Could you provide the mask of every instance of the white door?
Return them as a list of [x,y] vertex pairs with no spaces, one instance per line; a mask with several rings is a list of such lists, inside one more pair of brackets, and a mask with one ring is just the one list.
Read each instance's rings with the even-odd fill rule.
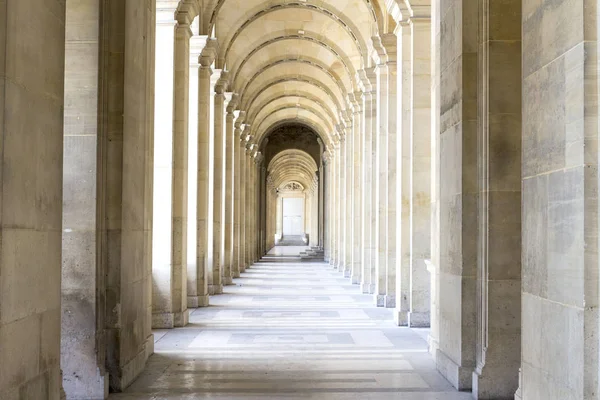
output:
[[283,235],[293,236],[302,235],[304,232],[304,198],[283,198]]

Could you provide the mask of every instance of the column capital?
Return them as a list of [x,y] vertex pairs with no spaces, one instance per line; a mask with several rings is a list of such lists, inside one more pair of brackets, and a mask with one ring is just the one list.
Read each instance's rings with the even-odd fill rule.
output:
[[[245,120],[246,116],[246,111],[240,111],[235,123],[236,128],[239,129],[243,129],[243,126],[242,126]],[[239,100],[239,94],[238,96],[238,102]]]
[[202,49],[199,57],[198,62],[202,67],[210,67],[214,63],[218,50],[218,41],[214,38],[206,37],[206,41]]
[[228,114],[229,112],[233,113],[237,107],[239,100],[239,94],[231,92],[226,93],[226,97],[229,96],[229,99],[227,109]]

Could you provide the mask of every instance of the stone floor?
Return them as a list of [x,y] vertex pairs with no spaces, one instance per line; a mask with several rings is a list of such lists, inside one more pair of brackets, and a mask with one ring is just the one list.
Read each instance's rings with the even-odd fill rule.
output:
[[[260,400],[264,399],[373,400],[403,399],[410,400],[447,400],[470,399],[470,393],[458,393],[437,373],[426,348],[426,331],[394,327],[390,310],[374,308],[370,296],[360,294],[358,287],[351,284],[325,263],[287,263],[271,258],[255,265],[221,295],[211,298],[211,307],[193,311],[188,327],[167,331],[155,331],[156,354],[152,356],[145,372],[125,393],[111,396],[113,400],[156,399],[199,399]],[[276,248],[273,255],[296,255],[302,248]]]

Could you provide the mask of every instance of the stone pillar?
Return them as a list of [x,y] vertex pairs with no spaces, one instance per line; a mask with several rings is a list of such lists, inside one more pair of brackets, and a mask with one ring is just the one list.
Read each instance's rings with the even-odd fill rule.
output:
[[[439,282],[439,347],[436,358],[438,369],[457,389],[466,390],[471,388],[473,371],[475,364],[476,303],[477,217],[477,169],[476,165],[477,147],[477,24],[463,24],[463,21],[478,21],[478,3],[463,0],[450,4],[443,0],[441,7],[445,10],[440,21],[441,74],[440,94],[442,101],[440,105],[440,130],[439,134],[440,156],[440,261],[438,278]],[[454,28],[462,25],[462,29]]]
[[398,148],[397,144],[399,139],[398,134],[398,80],[397,47],[398,38],[394,33],[382,35],[382,44],[385,50],[387,61],[387,144],[387,181],[383,181],[387,188],[387,215],[388,221],[387,225],[386,246],[387,259],[386,270],[386,287],[385,308],[392,308],[396,307],[396,289],[397,249],[398,231],[396,214],[398,197],[397,168],[399,153],[393,150]]
[[322,197],[323,199],[323,240],[322,244],[324,252],[324,258],[325,262],[329,262],[331,257],[331,228],[330,224],[331,214],[331,209],[330,205],[331,199],[331,177],[330,164],[331,160],[327,151],[322,152],[324,182],[320,182],[324,192]]
[[347,175],[347,159],[346,155],[347,143],[346,145],[347,138],[345,134],[345,130],[343,130],[343,134],[340,138],[339,157],[339,168],[338,172],[339,180],[339,217],[338,228],[339,226],[338,241],[338,249],[337,270],[343,273],[345,268],[346,260],[346,245],[347,214],[348,207],[346,189],[347,183],[346,179]]
[[372,226],[371,222],[372,208],[373,177],[372,138],[373,132],[372,127],[373,97],[371,83],[367,76],[369,70],[362,70],[360,73],[361,82],[363,90],[362,103],[362,133],[359,140],[360,145],[361,183],[361,241],[362,253],[361,264],[362,268],[361,277],[361,292],[366,294],[371,292],[371,269],[373,268],[372,259]]
[[198,152],[198,143],[197,139],[198,133],[198,94],[199,58],[203,48],[206,43],[206,38],[195,35],[190,38],[189,77],[189,82],[188,93],[189,97],[188,118],[188,206],[187,241],[187,307],[192,308],[199,307],[198,301],[197,270],[197,222],[197,202],[198,180],[198,162],[197,158]]
[[209,291],[208,286],[209,278],[212,274],[208,263],[209,247],[209,226],[212,222],[209,218],[210,181],[209,176],[210,164],[211,116],[210,109],[212,101],[211,80],[212,71],[211,66],[216,55],[217,43],[215,39],[208,39],[199,59],[198,100],[197,175],[198,179],[197,190],[197,234],[196,279],[195,283],[196,291],[196,298],[192,298],[191,302],[197,302],[198,306],[207,306],[209,301]]
[[233,268],[232,262],[233,258],[233,166],[233,162],[234,150],[233,146],[234,126],[234,118],[233,107],[235,104],[231,102],[233,94],[228,94],[229,103],[227,108],[225,134],[225,177],[224,182],[225,186],[224,197],[224,254],[224,269],[223,285],[231,285],[233,276],[232,272]]
[[374,45],[377,50],[379,58],[377,62],[376,72],[377,76],[377,119],[376,152],[375,162],[377,171],[375,184],[376,200],[375,205],[376,227],[376,242],[377,256],[375,290],[375,302],[378,307],[386,307],[388,260],[388,226],[390,222],[388,218],[388,159],[389,155],[388,140],[388,132],[389,88],[388,83],[389,71],[385,49],[379,38],[374,38]]
[[214,104],[214,130],[213,143],[214,147],[213,158],[214,182],[212,194],[213,216],[212,264],[212,284],[209,290],[211,294],[219,294],[223,293],[224,261],[224,201],[225,197],[224,188],[225,141],[224,124],[226,106],[225,103],[226,98],[224,93],[226,82],[225,84],[223,73],[215,85]]
[[[522,1],[514,0],[504,4],[501,11],[482,2],[479,9],[480,23],[479,89],[478,160],[478,226],[477,298],[476,367],[472,379],[474,397],[479,399],[512,398],[518,387],[518,373],[521,349],[521,149],[521,98],[521,28],[519,24],[506,24],[506,12],[520,19]],[[558,218],[556,227],[548,226],[544,233],[550,232],[550,238],[542,242],[558,252],[567,239],[578,236],[568,229],[565,236],[561,238],[560,229],[574,221],[568,215],[571,210],[569,202],[576,196],[578,185],[569,186],[569,180],[560,182],[559,188],[549,190],[550,196],[555,196]],[[548,387],[547,396],[536,390],[536,398],[591,398],[598,396],[597,346],[593,356],[596,363],[594,396],[577,391],[569,381],[566,392]],[[558,322],[560,313],[554,307],[567,298],[554,298],[550,310],[537,310],[522,319],[538,329],[544,329],[544,323],[534,320],[548,314],[552,323]],[[564,371],[574,371],[575,365],[568,365],[569,356],[561,362],[543,340],[537,337],[527,345],[530,349],[537,345],[541,352],[547,351],[562,376]],[[528,184],[537,180],[533,187],[544,180],[546,171],[537,168],[540,164],[534,161],[527,166],[534,166],[524,176],[523,188],[532,188]],[[525,83],[525,94],[536,94],[536,88],[528,87],[528,83],[540,84],[544,91],[563,79],[562,75],[550,79],[550,86],[538,79],[553,68],[551,64],[542,74]],[[536,143],[522,154],[525,162],[535,159],[535,151],[548,161],[548,152]],[[529,206],[543,202],[542,193],[536,192],[531,202],[524,201],[523,216],[536,218],[537,210],[528,216]],[[561,342],[564,349],[570,348],[574,328],[570,325],[564,337],[553,337],[551,343]],[[560,98],[560,94],[550,91],[540,97],[533,95],[528,106],[538,107],[545,97]],[[595,172],[593,185],[594,227],[598,227],[597,214],[597,200],[598,180]],[[539,115],[544,115],[541,120],[548,123],[548,110],[557,110],[554,103],[539,114],[534,113],[522,121],[534,120]],[[565,274],[558,285],[570,297],[573,289],[566,280],[570,273]],[[594,273],[598,276],[597,251],[598,245],[596,229],[592,241],[595,254]],[[569,175],[562,164],[549,168],[561,178]],[[598,81],[594,70],[593,79],[594,107],[597,107]],[[537,255],[543,245],[539,242],[525,240]],[[533,130],[543,134],[553,132],[538,125]],[[580,70],[572,75],[581,79],[585,67],[580,64]],[[597,311],[594,311],[594,332],[598,332]],[[594,135],[597,135],[597,112],[594,112]],[[536,221],[531,225],[537,233],[542,225]],[[562,162],[569,150],[562,149],[559,158]],[[551,259],[565,261],[558,254],[552,254]],[[561,331],[572,320],[568,318],[560,326]],[[544,364],[545,373],[553,369],[548,362]],[[574,97],[566,94],[568,108]],[[534,286],[539,284],[542,278],[536,276]],[[551,121],[552,129],[562,129]],[[569,128],[559,130],[561,137]],[[523,260],[532,260],[527,255],[526,249]],[[598,65],[596,59],[592,65],[595,70]],[[532,64],[522,63],[526,70]],[[584,94],[582,78],[580,94]],[[598,291],[591,297],[597,301]],[[581,370],[584,376],[589,365]],[[597,152],[593,162],[597,166]],[[545,385],[552,386],[545,378]],[[542,61],[537,56],[535,63]]]
[[251,157],[253,145],[250,142],[251,138],[250,137],[246,145],[246,154],[244,162],[246,174],[245,175],[245,209],[245,241],[246,243],[245,250],[246,268],[250,268],[253,262],[251,258],[251,250],[252,246],[251,242],[252,236],[251,218],[252,210],[251,206],[252,200],[251,188],[252,182],[252,170],[251,166],[252,164]]
[[431,261],[427,263],[430,276],[430,296],[431,300],[430,311],[429,351],[435,362],[437,357],[437,351],[439,347],[439,288],[440,282],[438,278],[440,259],[440,194],[440,163],[441,159],[440,148],[440,140],[441,94],[440,89],[441,79],[441,67],[440,63],[441,49],[441,6],[440,2],[431,2],[431,71],[432,75],[431,96],[431,152],[432,157],[431,172]]
[[[158,56],[156,60],[156,90],[163,95],[155,97],[155,129],[159,134],[155,135],[154,146],[154,200],[153,249],[153,307],[152,328],[169,328],[185,326],[188,322],[189,314],[187,307],[187,177],[187,163],[189,88],[189,52],[191,32],[190,25],[192,16],[185,12],[177,13],[174,20],[175,8],[162,8],[157,15],[157,40]],[[164,211],[171,209],[171,214]],[[169,76],[173,79],[164,79]]]
[[409,327],[428,327],[430,323],[430,278],[425,261],[431,259],[431,114],[431,46],[431,31],[429,11],[421,9],[421,15],[411,17],[410,22],[411,37],[412,43],[411,65],[410,129],[408,137],[410,138],[410,239],[410,311],[408,317]]
[[246,215],[247,211],[246,192],[245,188],[247,179],[246,160],[246,133],[244,131],[240,134],[238,148],[239,146],[239,155],[238,159],[240,180],[239,185],[239,204],[240,202],[239,211],[239,223],[240,227],[239,240],[239,249],[238,260],[240,268],[240,273],[244,272],[248,265],[246,261]]
[[240,114],[236,119],[231,141],[233,162],[232,178],[233,204],[233,243],[231,265],[233,278],[239,278],[241,270],[240,248],[241,240],[240,230],[241,194],[240,188],[241,182],[240,176],[242,168],[240,166],[240,150],[239,139],[242,133],[241,124],[245,114]]
[[318,233],[319,217],[319,187],[320,181],[315,173],[313,186],[313,190],[311,200],[311,225],[310,242],[310,246],[314,247],[318,247],[319,243]]
[[[94,398],[103,399],[108,396],[109,381],[105,365],[105,296],[96,296],[97,292],[106,293],[106,265],[100,261],[96,249],[102,245],[96,233],[104,229],[103,219],[98,217],[102,204],[103,181],[98,178],[103,162],[97,158],[101,147],[98,119],[99,71],[99,36],[100,6],[98,0],[69,1],[66,13],[64,119],[64,154],[62,184],[63,201],[62,206],[62,296],[60,300],[62,308],[62,324],[58,326],[59,312],[54,309],[53,331],[44,334],[61,336],[42,338],[54,342],[53,351],[58,351],[58,340],[61,340],[60,365],[64,377],[62,385],[68,398]],[[22,351],[17,347],[3,349],[4,341],[0,345],[0,352],[5,361],[0,373],[6,379],[13,380],[12,372],[18,373],[20,369],[11,362],[10,351]],[[50,371],[48,384],[54,386],[50,393],[29,394],[29,397],[59,399],[60,378],[57,362],[54,373]],[[12,335],[4,336],[5,329],[0,322],[0,341],[9,339],[8,343],[13,346],[17,337],[22,337],[21,332],[8,330]],[[58,261],[49,281],[54,285],[61,286],[61,281],[58,277]],[[23,352],[13,357],[27,363],[31,362],[31,355]],[[5,392],[5,385],[0,385],[0,398],[14,398]],[[54,255],[48,254],[54,262],[60,260],[60,252],[54,247]],[[0,301],[11,309],[16,305],[5,301],[0,293]],[[56,135],[53,135],[55,150],[61,151]],[[2,131],[2,140],[11,139],[7,132]],[[60,225],[57,223],[55,235],[60,236]],[[26,282],[35,286],[39,284],[29,278]],[[57,200],[54,212],[60,212],[60,206]],[[24,393],[28,393],[31,383],[26,383]],[[19,397],[19,389],[13,391],[15,399]],[[30,265],[20,272],[29,274]],[[79,24],[80,19],[87,21],[87,25]],[[2,236],[7,234],[6,228],[2,227]],[[19,385],[24,383],[21,378],[15,382]],[[59,71],[55,70],[56,77],[60,79]],[[0,265],[0,275],[5,271]],[[35,335],[40,332],[26,332]],[[29,107],[30,112],[38,111]],[[49,277],[45,270],[44,277]]]
[[371,143],[370,147],[371,153],[371,194],[370,202],[371,206],[370,219],[371,228],[370,253],[370,279],[369,294],[375,294],[376,288],[378,265],[379,258],[378,253],[378,219],[377,215],[378,209],[378,160],[377,145],[379,129],[378,124],[378,92],[377,75],[376,66],[374,68],[367,70],[367,78],[369,81],[372,89],[371,116]]
[[[556,8],[533,4],[523,10],[523,64],[522,219],[522,340],[521,383],[516,398],[527,400],[548,399],[596,399],[598,394],[598,195],[597,101],[598,95],[596,20],[595,13],[572,7],[560,0]],[[562,33],[545,30],[557,17],[569,21]],[[562,35],[568,35],[569,48],[558,46],[557,42],[567,38]],[[489,141],[494,140],[491,115],[489,125]],[[514,268],[503,274],[505,279],[516,273]],[[596,8],[597,2],[591,2],[590,7]]]
[[362,170],[361,165],[362,139],[364,135],[363,112],[362,108],[363,104],[361,92],[355,92],[354,97],[355,101],[353,105],[353,151],[352,156],[353,160],[352,164],[353,168],[353,189],[352,194],[353,200],[352,205],[353,209],[352,213],[353,217],[353,240],[352,244],[353,258],[351,273],[351,280],[353,284],[360,284],[362,277],[362,269],[361,265],[362,259],[362,206]]
[[355,233],[353,225],[354,220],[353,213],[354,196],[353,185],[354,181],[353,158],[354,139],[353,134],[353,123],[351,111],[348,111],[348,115],[345,124],[344,137],[346,138],[345,143],[344,156],[345,160],[344,179],[344,224],[344,253],[345,257],[344,262],[344,277],[351,278],[351,274],[354,254],[353,247],[353,238]]
[[331,192],[332,196],[331,207],[331,248],[330,265],[335,266],[337,262],[338,252],[337,245],[338,247],[338,233],[339,229],[338,222],[339,207],[335,206],[339,204],[338,189],[339,175],[338,177],[339,163],[338,165],[339,154],[337,151],[337,143],[333,145],[331,163]]
[[[154,51],[156,20],[155,3],[127,2],[122,4],[111,4],[110,13],[104,8],[101,15],[111,15],[104,22],[100,36],[106,39],[107,50],[102,54],[101,65],[108,65],[106,75],[100,78],[100,82],[108,82],[106,96],[102,95],[101,115],[105,115],[109,121],[102,121],[106,142],[108,159],[104,167],[110,182],[107,186],[106,200],[109,204],[107,214],[107,243],[103,254],[109,266],[107,277],[107,318],[106,322],[107,348],[115,350],[107,353],[107,368],[109,372],[111,390],[118,392],[129,386],[144,368],[146,360],[153,351],[154,343],[151,327],[152,315],[152,254],[153,164],[155,55]],[[123,75],[114,71],[124,71]]]
[[394,314],[394,321],[400,326],[408,326],[408,315],[410,311],[411,279],[411,260],[410,256],[411,242],[410,225],[411,181],[411,106],[412,52],[411,48],[412,40],[410,25],[407,20],[400,20],[397,25],[396,32],[398,39],[400,62],[398,85],[398,103],[399,124],[401,135],[397,143],[398,163],[397,186],[399,193],[398,205],[399,211],[396,217],[398,232],[398,245],[397,280],[396,285],[397,289],[396,308]]

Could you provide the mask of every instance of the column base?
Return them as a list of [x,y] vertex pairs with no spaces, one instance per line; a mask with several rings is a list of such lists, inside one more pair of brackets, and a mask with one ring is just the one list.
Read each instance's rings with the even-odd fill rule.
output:
[[343,270],[344,276],[344,278],[351,278],[351,268],[349,266],[345,266],[347,267],[344,267],[344,272]]
[[232,277],[223,277],[223,284],[224,286],[228,286],[233,284],[233,280]]
[[209,306],[209,294],[202,296],[188,296],[187,301],[188,305],[187,303],[188,308],[196,308],[205,307]]
[[430,328],[430,312],[408,312],[408,323],[410,327],[419,328]]
[[456,389],[461,391],[466,390],[470,390],[472,387],[472,381],[473,367],[462,367],[457,364],[445,354],[442,350],[438,349],[436,356],[436,366],[441,375],[453,385]]
[[356,285],[360,285],[361,281],[361,276],[359,275],[353,275],[352,277],[351,275],[351,280],[352,284]]
[[223,286],[222,284],[216,285],[212,284],[214,285],[208,285],[209,295],[215,295],[222,294],[223,292]]
[[172,329],[178,327],[183,327],[187,325],[189,321],[189,310],[186,309],[185,311],[176,313],[152,313],[152,329]]
[[518,381],[518,373],[512,366],[494,366],[486,365],[480,371],[477,367],[472,375],[472,381],[473,397],[476,399],[508,399],[513,398],[519,386]]
[[398,326],[402,326],[404,327],[408,326],[408,312],[404,311],[402,311],[394,310],[394,321]]
[[429,352],[435,362],[437,363],[437,355],[439,347],[439,343],[437,339],[430,335],[428,337],[428,344]]
[[113,391],[118,393],[122,391],[132,384],[135,379],[142,373],[145,368],[147,360],[154,352],[154,335],[151,333],[142,346],[141,351],[130,361],[125,364],[120,370],[121,374],[117,376],[110,374],[110,386]]
[[374,295],[374,299],[377,307],[384,307],[385,305],[385,295]]
[[233,274],[233,279],[241,278],[240,277],[240,271],[235,271]]
[[371,285],[367,283],[361,283],[361,292],[364,294],[370,294],[370,287]]
[[396,304],[396,296],[394,295],[385,295],[384,302],[384,307],[387,308],[395,308]]

